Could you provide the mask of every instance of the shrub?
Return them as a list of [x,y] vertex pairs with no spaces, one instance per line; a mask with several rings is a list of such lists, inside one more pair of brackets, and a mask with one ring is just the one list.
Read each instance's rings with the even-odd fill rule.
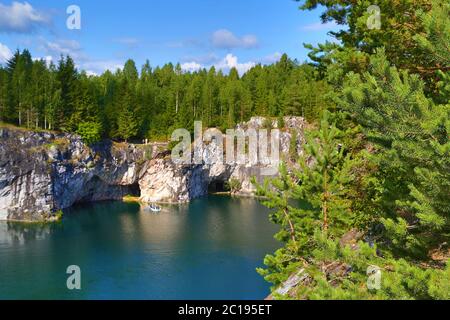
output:
[[84,143],[88,144],[86,145],[91,145],[96,143],[100,141],[102,137],[102,125],[96,122],[83,122],[78,125],[77,135],[78,133],[81,137]]
[[233,178],[228,181],[227,186],[232,193],[234,193],[240,190],[242,185],[240,181],[236,179]]

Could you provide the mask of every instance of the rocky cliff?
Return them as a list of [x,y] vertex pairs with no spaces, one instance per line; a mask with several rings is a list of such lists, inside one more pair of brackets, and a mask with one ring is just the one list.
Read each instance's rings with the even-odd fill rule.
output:
[[[0,220],[39,221],[55,220],[57,216],[56,212],[70,207],[77,203],[105,200],[120,200],[127,194],[140,195],[142,202],[182,203],[208,194],[209,191],[219,191],[231,180],[239,181],[233,192],[240,195],[252,195],[255,190],[251,182],[253,176],[262,183],[266,175],[268,164],[250,165],[233,165],[215,161],[219,153],[224,151],[214,142],[203,145],[203,164],[179,165],[172,162],[168,153],[153,154],[150,158],[145,160],[145,148],[123,143],[119,144],[107,141],[88,148],[77,135],[29,131],[10,128],[0,128]],[[284,118],[285,126],[280,134],[280,143],[281,155],[285,157],[289,152],[293,130],[298,132],[296,145],[299,153],[303,142],[304,119],[295,117]],[[238,127],[244,129],[260,129],[267,125],[265,118],[256,117]],[[277,128],[277,123],[273,122],[272,127]]]
[[[145,165],[140,177],[139,182],[141,193],[141,201],[149,203],[153,202],[174,203],[188,202],[192,199],[206,195],[211,191],[221,191],[230,180],[238,181],[238,185],[233,191],[234,195],[247,196],[253,196],[256,190],[251,181],[254,176],[259,183],[263,183],[265,178],[269,178],[277,175],[277,166],[271,174],[272,164],[247,164],[243,165],[233,164],[226,164],[223,160],[217,161],[219,153],[223,152],[216,141],[203,144],[203,164],[191,165],[175,165],[167,156],[163,159],[154,159]],[[280,131],[280,159],[287,161],[289,156],[293,131],[297,131],[297,139],[296,144],[297,153],[301,153],[304,138],[303,134],[306,123],[302,117],[284,117],[285,126]],[[250,121],[239,125],[237,128],[246,131],[250,129],[260,130],[267,126],[265,118],[261,117],[253,117]],[[274,120],[270,127],[277,128],[277,121]]]
[[121,199],[124,195],[136,192],[139,167],[139,161],[142,157],[141,152],[132,145],[117,145],[110,142],[106,142],[90,148],[83,144],[80,138],[73,135],[32,132],[18,129],[12,129],[2,128],[0,132],[0,220],[42,221],[55,219],[55,211],[67,208],[79,202]]

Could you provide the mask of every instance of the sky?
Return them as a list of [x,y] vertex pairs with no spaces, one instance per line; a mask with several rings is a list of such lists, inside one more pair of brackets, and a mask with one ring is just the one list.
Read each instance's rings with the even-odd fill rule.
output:
[[[100,74],[108,69],[114,71],[122,66],[128,58],[134,59],[139,68],[148,59],[153,67],[162,65],[169,62],[181,64],[184,70],[192,71],[213,66],[226,71],[235,66],[242,74],[257,63],[268,64],[276,62],[284,52],[301,62],[307,60],[307,50],[303,48],[303,43],[317,44],[333,38],[327,33],[338,28],[333,24],[320,24],[320,8],[310,12],[300,11],[298,2],[291,0],[146,0],[109,1],[103,0],[46,0],[12,1],[0,0],[0,64],[4,63],[16,49],[29,49],[34,57],[56,62],[62,54],[69,55],[75,60],[77,67],[91,74]],[[73,4],[79,8],[80,16],[74,15]]]

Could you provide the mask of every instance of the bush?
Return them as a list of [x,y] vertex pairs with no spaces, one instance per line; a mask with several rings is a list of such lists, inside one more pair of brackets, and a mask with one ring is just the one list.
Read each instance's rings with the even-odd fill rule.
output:
[[241,182],[238,180],[233,178],[229,180],[227,184],[227,189],[228,189],[233,193],[234,193],[240,190],[242,186]]
[[83,122],[78,125],[77,135],[78,133],[81,137],[84,143],[88,144],[86,145],[91,145],[100,141],[102,137],[102,125],[96,122]]

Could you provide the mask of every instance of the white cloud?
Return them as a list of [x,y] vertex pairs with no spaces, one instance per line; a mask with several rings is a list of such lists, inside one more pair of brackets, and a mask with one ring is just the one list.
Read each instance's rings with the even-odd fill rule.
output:
[[194,62],[188,62],[181,64],[181,68],[183,71],[190,72],[194,72],[199,70],[203,68],[204,66],[203,67],[200,63],[196,62],[192,61]]
[[318,22],[319,23],[315,23],[307,25],[301,27],[301,30],[306,31],[314,31],[331,30],[338,26],[337,25],[335,22],[324,23]]
[[231,54],[227,54],[225,58],[220,62],[216,65],[216,68],[226,71],[231,70],[229,69],[235,68],[237,69],[240,75],[242,75],[248,71],[250,69],[256,65],[256,63],[254,62],[239,63],[238,61],[238,57]]
[[230,31],[226,29],[222,29],[214,32],[211,40],[213,47],[223,49],[243,48],[248,49],[254,48],[258,47],[258,40],[256,36],[252,35],[246,35],[242,37],[239,37],[235,35]]
[[211,52],[211,53],[206,54],[197,56],[185,56],[182,60],[182,62],[186,62],[188,63],[193,61],[199,63],[199,64],[210,65],[214,64],[221,60],[216,54]]
[[98,76],[99,74],[95,72],[90,70],[87,70],[85,71],[87,75],[88,76],[90,77],[91,76]]
[[117,69],[122,69],[124,64],[123,62],[116,60],[88,60],[80,63],[77,67],[82,70],[85,70],[88,75],[98,75],[103,73],[108,70],[114,73]]
[[24,3],[14,1],[10,6],[6,5],[0,3],[0,32],[6,32],[27,33],[31,32],[38,27],[49,23],[50,20],[48,16],[32,7],[28,2],[22,2]]
[[0,43],[0,63],[4,63],[9,60],[12,56],[13,55],[11,51],[7,46]]
[[48,41],[42,38],[42,48],[46,53],[47,55],[53,57],[54,61],[59,60],[61,55],[66,56],[68,55],[74,59],[78,61],[88,59],[83,52],[82,48],[79,42],[72,40],[64,40]]
[[86,54],[78,41],[61,39],[53,41],[48,41],[41,37],[41,48],[47,55],[45,59],[47,61],[59,61],[61,55],[65,56],[67,55],[74,59],[77,69],[86,71],[87,75],[97,75],[101,74],[107,70],[114,72],[118,69],[123,69],[123,61],[115,60],[99,60],[93,59]]
[[217,69],[227,72],[233,68],[237,69],[240,75],[244,74],[250,69],[256,65],[256,63],[251,61],[243,63],[239,63],[238,57],[231,54],[227,54],[224,58],[210,65],[203,64],[198,61],[192,61],[184,63],[181,66],[184,71],[197,71],[204,68],[208,69],[213,66]]
[[44,60],[47,66],[49,66],[53,61],[53,57],[51,56],[47,56],[43,57],[37,57],[32,59],[36,61],[43,60]]

